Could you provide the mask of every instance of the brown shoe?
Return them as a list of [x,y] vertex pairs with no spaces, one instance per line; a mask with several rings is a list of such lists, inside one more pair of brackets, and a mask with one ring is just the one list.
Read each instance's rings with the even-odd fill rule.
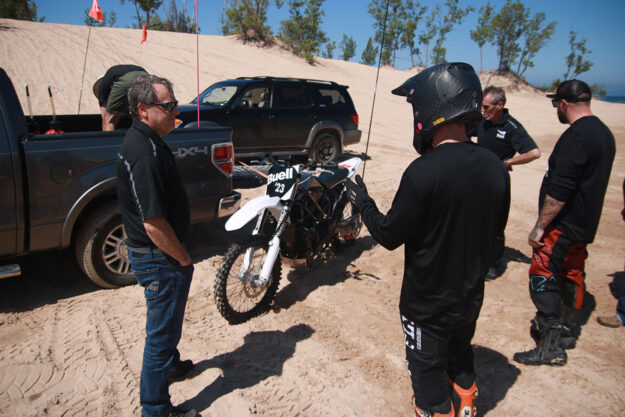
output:
[[620,321],[616,316],[617,315],[612,315],[610,316],[601,316],[597,317],[597,319],[598,323],[604,326],[612,328],[617,328],[625,326],[625,324]]

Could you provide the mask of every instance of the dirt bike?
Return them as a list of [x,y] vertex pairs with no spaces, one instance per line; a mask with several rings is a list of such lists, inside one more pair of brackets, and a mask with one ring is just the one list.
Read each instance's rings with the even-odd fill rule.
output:
[[282,260],[294,266],[305,264],[308,268],[330,250],[334,250],[343,241],[356,239],[362,226],[361,216],[347,196],[345,184],[346,179],[352,177],[362,162],[360,158],[354,157],[333,166],[318,166],[311,164],[301,164],[293,165],[274,163],[269,170],[265,195],[252,199],[231,216],[225,225],[226,230],[233,231],[241,229],[256,218],[254,229],[243,243],[234,243],[228,249],[218,270],[214,287],[214,294],[218,311],[231,324],[242,323],[264,312],[274,299],[280,283]]

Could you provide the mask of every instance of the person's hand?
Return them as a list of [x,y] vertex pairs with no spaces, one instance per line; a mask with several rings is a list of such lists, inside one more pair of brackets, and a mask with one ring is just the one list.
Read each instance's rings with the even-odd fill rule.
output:
[[537,226],[535,226],[530,233],[528,239],[528,244],[534,249],[538,249],[542,248],[545,244],[541,241],[544,234],[544,230]]
[[346,186],[348,194],[348,197],[353,204],[358,208],[360,207],[365,199],[369,198],[366,186],[360,174],[355,176],[356,184],[350,179],[346,179]]
[[508,171],[513,171],[512,165],[510,164],[508,159],[506,160],[504,160],[504,164]]

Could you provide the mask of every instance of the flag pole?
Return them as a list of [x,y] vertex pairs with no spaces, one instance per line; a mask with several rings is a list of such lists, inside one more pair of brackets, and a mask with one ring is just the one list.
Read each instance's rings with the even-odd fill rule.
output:
[[80,110],[82,94],[84,81],[84,78],[86,67],[87,58],[89,45],[90,36],[92,25],[93,18],[90,18],[89,23],[89,28],[87,41],[85,55],[83,67],[81,83],[79,95],[78,105],[78,109],[77,114],[80,114]]
[[196,30],[196,61],[197,95],[196,106],[197,104],[197,112],[198,128],[200,125],[200,100],[199,96],[200,92],[200,83],[199,76],[200,78],[199,69],[199,36],[198,13],[198,6],[199,0],[195,0],[195,8]]
[[372,122],[375,103],[375,99],[377,94],[378,81],[380,69],[381,59],[384,46],[386,28],[387,22],[388,12],[390,1],[391,0],[387,0],[386,8],[383,27],[382,38],[380,46],[380,51],[378,59],[378,64],[374,91],[370,118],[365,152],[365,156],[363,166],[363,170],[362,177],[364,180],[367,159],[369,143],[371,132]]

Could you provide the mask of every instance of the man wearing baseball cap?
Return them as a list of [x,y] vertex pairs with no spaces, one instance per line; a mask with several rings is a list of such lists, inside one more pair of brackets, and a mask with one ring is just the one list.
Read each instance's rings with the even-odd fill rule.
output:
[[566,349],[574,348],[579,331],[579,312],[582,308],[585,285],[584,263],[588,255],[586,248],[594,239],[598,225],[615,153],[615,140],[609,128],[590,112],[591,91],[586,83],[575,79],[562,82],[555,93],[547,95],[556,109],[559,121],[570,126],[557,141],[548,162],[548,168],[542,182],[539,198],[539,213],[537,221],[528,238],[528,242],[533,249],[532,261],[529,271],[529,292],[537,311],[529,332],[536,341],[536,347],[530,351],[514,353],[514,361],[530,365],[565,365],[567,360]]

